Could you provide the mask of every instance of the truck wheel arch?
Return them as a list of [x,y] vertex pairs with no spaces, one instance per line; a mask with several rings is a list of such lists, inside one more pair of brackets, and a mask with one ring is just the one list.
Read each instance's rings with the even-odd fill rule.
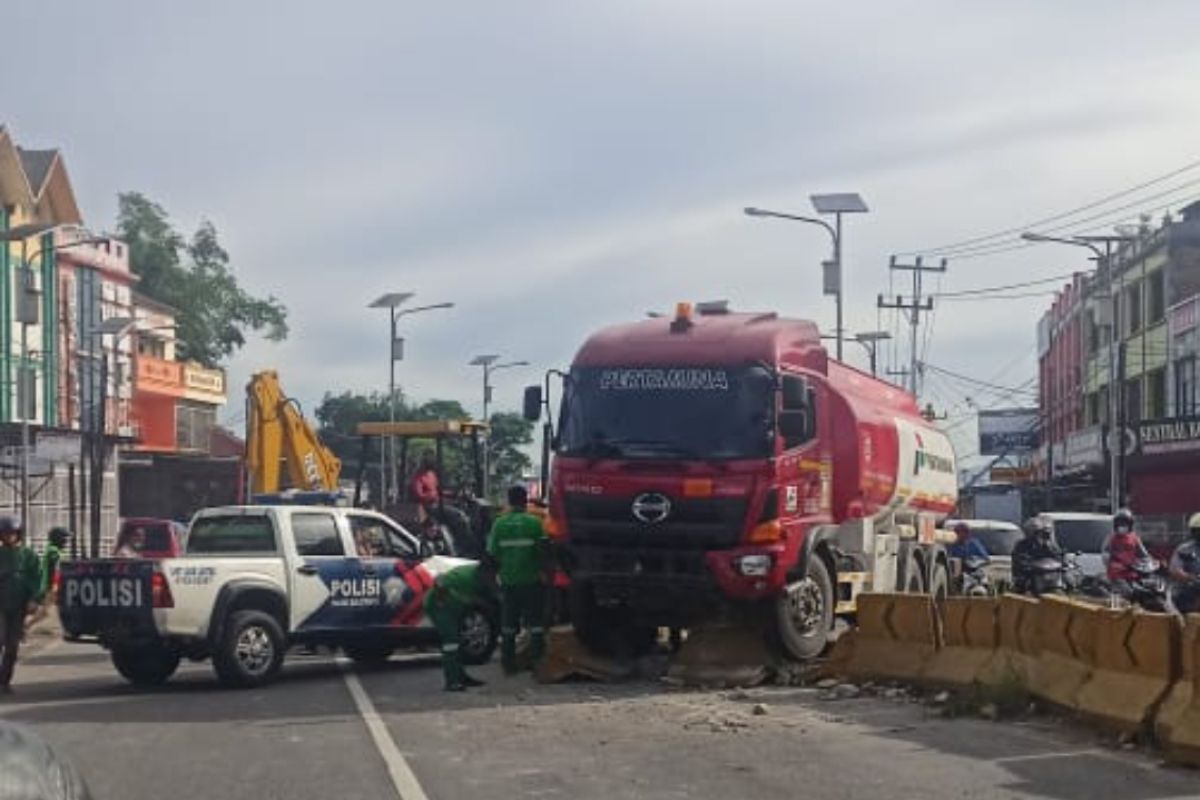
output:
[[210,620],[207,639],[214,645],[219,641],[227,621],[234,612],[242,610],[260,610],[273,616],[286,633],[289,629],[289,608],[287,599],[277,586],[265,581],[251,580],[240,580],[229,583],[220,590]]
[[837,582],[837,566],[830,548],[832,544],[836,542],[837,528],[833,526],[817,525],[810,529],[804,540],[799,552],[796,565],[788,574],[795,576],[802,576],[806,574],[809,561],[814,557],[820,557],[825,563],[832,583],[836,588]]

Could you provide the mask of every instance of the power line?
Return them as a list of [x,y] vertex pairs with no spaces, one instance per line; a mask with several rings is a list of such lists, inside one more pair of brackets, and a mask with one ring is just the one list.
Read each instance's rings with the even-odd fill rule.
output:
[[920,365],[925,369],[934,371],[944,375],[949,378],[954,379],[973,385],[988,389],[998,390],[1003,392],[1022,393],[1034,394],[1034,392],[1024,392],[1020,389],[1012,387],[1000,385],[970,377],[962,374],[926,363]]
[[1152,179],[1069,210],[1029,222],[1022,225],[932,248],[925,248],[896,254],[902,256],[921,254],[948,254],[949,251],[991,240],[998,239],[1036,227],[1065,219],[1107,204],[1115,200],[1125,197],[1194,169],[1200,165],[1200,160],[1196,160],[1176,169]]
[[1040,292],[1034,292],[1014,294],[981,295],[977,296],[949,297],[939,298],[945,301],[956,302],[974,302],[996,300],[1010,300],[1025,299],[1033,297],[1048,297],[1057,294],[1052,291],[1042,291]]
[[1023,288],[1057,282],[1073,278],[1076,273],[1067,273],[1067,274],[1040,279],[998,286],[973,288],[951,292],[937,292],[931,296],[939,298],[948,298],[968,295],[983,294]]

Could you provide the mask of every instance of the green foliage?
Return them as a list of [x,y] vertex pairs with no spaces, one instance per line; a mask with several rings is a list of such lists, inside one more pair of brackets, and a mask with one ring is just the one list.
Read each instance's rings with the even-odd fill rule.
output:
[[[327,392],[315,412],[322,441],[343,460],[345,478],[353,477],[362,454],[360,440],[354,433],[359,422],[382,421],[390,418],[386,394],[374,393],[367,395],[345,392],[336,395]],[[491,461],[490,485],[494,499],[501,498],[507,486],[531,469],[531,461],[521,448],[532,442],[532,424],[516,413],[493,414],[490,439]],[[469,439],[450,438],[444,444],[443,486],[451,489],[472,487],[474,483],[473,468],[474,461]],[[421,421],[451,419],[465,420],[471,417],[459,401],[434,399],[417,406],[397,402],[396,417],[397,421]],[[410,475],[425,451],[434,452],[433,440],[413,439],[408,442],[408,467]],[[377,480],[379,445],[374,442],[367,467],[373,481]]]
[[164,208],[138,192],[120,193],[117,226],[118,234],[129,247],[132,268],[140,277],[139,292],[177,309],[177,344],[180,358],[215,367],[243,346],[247,331],[262,332],[270,341],[280,341],[288,336],[287,311],[275,297],[256,298],[241,288],[230,266],[230,254],[221,246],[216,228],[208,221],[202,222],[189,242],[174,229]]

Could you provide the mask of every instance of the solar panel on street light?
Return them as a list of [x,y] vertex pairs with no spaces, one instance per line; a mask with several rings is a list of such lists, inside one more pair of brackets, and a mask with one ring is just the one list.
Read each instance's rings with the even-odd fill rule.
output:
[[402,304],[415,295],[411,292],[393,292],[384,294],[368,305],[371,308],[394,308]]
[[869,210],[861,196],[856,193],[834,193],[830,194],[814,194],[809,197],[816,211],[823,214],[828,213],[864,213]]

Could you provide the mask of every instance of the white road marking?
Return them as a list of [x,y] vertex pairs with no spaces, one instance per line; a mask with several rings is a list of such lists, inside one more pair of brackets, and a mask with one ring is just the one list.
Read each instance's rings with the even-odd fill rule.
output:
[[399,800],[429,800],[407,762],[399,750],[357,676],[354,672],[348,659],[338,657],[337,662],[342,672],[347,687],[380,755],[384,761]]

